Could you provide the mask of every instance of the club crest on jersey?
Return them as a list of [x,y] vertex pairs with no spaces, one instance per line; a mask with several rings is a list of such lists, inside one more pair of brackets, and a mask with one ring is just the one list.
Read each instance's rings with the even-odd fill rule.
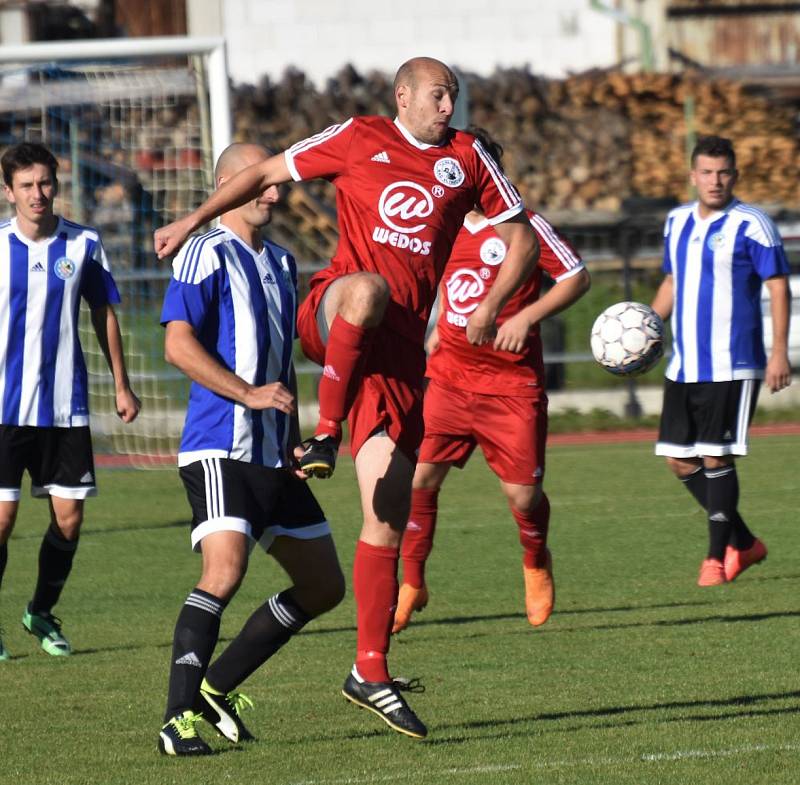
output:
[[505,243],[498,237],[492,237],[483,242],[479,252],[480,258],[483,263],[492,266],[499,265],[505,258],[507,249]]
[[722,232],[715,232],[709,236],[706,243],[709,250],[716,251],[720,249],[724,244],[725,240],[724,236]]
[[464,173],[456,159],[448,157],[438,160],[434,165],[434,174],[438,181],[444,185],[453,188],[460,186],[464,181],[465,177]]
[[60,257],[54,264],[54,272],[56,276],[63,280],[67,280],[73,276],[76,270],[75,263],[67,257]]

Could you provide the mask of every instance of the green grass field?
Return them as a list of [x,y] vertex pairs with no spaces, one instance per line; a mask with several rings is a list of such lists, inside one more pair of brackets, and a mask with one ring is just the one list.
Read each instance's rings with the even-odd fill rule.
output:
[[[346,703],[338,692],[352,662],[355,636],[352,598],[311,626],[244,686],[257,705],[245,718],[260,741],[243,749],[232,748],[203,727],[218,756],[195,760],[164,759],[156,752],[174,620],[199,571],[199,558],[189,552],[185,498],[174,472],[101,471],[101,496],[91,501],[74,573],[57,611],[77,652],[65,661],[47,657],[21,628],[19,617],[32,589],[45,506],[26,498],[11,544],[0,609],[12,661],[0,665],[0,784],[5,785],[219,785],[230,782],[278,785],[546,783],[585,785],[795,785],[800,779],[800,543],[796,534],[797,437],[764,437],[752,443],[752,457],[741,462],[742,512],[770,547],[770,559],[729,586],[701,589],[694,584],[706,542],[704,519],[647,444],[550,448],[547,484],[553,507],[551,543],[557,579],[557,613],[536,631],[524,619],[520,559],[514,527],[492,477],[478,456],[465,472],[454,472],[442,495],[438,541],[428,570],[431,604],[393,644],[391,662],[394,674],[422,677],[428,690],[409,699],[431,731],[428,740],[418,743],[390,732],[377,718]],[[358,526],[358,507],[351,461],[343,459],[334,479],[314,484],[334,527],[342,561],[348,575]],[[223,640],[235,633],[252,608],[285,584],[273,562],[256,553],[244,586],[223,619]]]

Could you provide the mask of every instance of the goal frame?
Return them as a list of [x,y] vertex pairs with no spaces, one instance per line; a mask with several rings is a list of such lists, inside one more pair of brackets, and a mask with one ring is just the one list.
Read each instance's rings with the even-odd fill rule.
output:
[[220,37],[165,36],[158,37],[103,39],[69,42],[39,42],[20,45],[0,46],[0,64],[26,64],[51,61],[77,61],[98,58],[117,59],[127,57],[146,58],[173,55],[199,55],[204,57],[208,76],[210,124],[213,160],[217,160],[222,151],[230,144],[232,136],[231,102],[227,67],[226,40]]

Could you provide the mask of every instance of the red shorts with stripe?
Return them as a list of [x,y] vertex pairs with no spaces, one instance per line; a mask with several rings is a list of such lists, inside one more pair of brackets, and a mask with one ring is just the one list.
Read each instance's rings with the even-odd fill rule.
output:
[[446,386],[432,379],[425,392],[424,407],[425,434],[418,458],[420,463],[450,463],[462,469],[476,447],[480,445],[488,465],[501,480],[511,484],[532,485],[543,482],[545,467],[545,451],[547,432],[547,396],[543,391],[539,397],[523,397],[480,394]]
[[[368,438],[377,432],[384,431],[413,463],[424,433],[422,409],[425,363],[424,347],[388,329],[378,327],[364,367],[362,384],[348,417],[351,453],[354,458]],[[327,288],[338,276],[326,277],[318,274],[312,282],[312,291],[299,307],[297,328],[303,350],[307,357],[320,365],[324,365],[325,345],[319,333],[317,313]]]

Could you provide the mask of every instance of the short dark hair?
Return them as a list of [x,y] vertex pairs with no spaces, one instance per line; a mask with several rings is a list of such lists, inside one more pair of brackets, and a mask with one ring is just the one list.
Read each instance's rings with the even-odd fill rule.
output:
[[504,150],[501,144],[494,140],[489,133],[489,132],[482,128],[474,125],[470,125],[465,130],[477,138],[486,151],[495,162],[501,170],[503,170],[502,161]]
[[32,142],[24,142],[8,147],[0,159],[5,184],[10,188],[13,183],[13,177],[16,171],[28,168],[36,164],[42,164],[50,168],[52,179],[57,180],[58,161],[48,147],[40,143]]
[[730,161],[732,168],[736,168],[736,158],[733,145],[730,139],[713,135],[699,137],[691,155],[691,163],[693,168],[699,155],[721,158],[722,157],[726,158]]

